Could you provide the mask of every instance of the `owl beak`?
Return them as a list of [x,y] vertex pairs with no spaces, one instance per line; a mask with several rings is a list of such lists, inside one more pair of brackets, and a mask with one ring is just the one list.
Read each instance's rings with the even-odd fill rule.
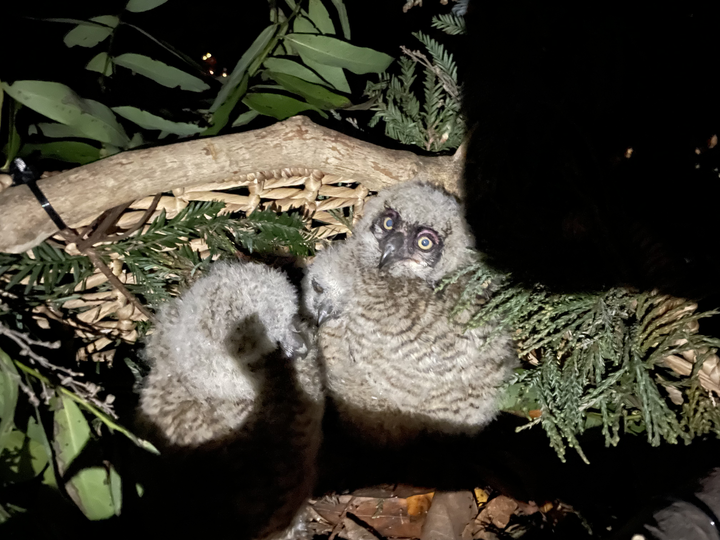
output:
[[330,302],[322,302],[320,305],[318,310],[317,321],[318,326],[322,325],[326,321],[332,318],[334,318],[335,314]]
[[381,269],[390,263],[395,262],[398,258],[402,258],[402,253],[405,240],[403,233],[399,232],[392,233],[383,240],[380,245],[382,252],[379,264],[379,268]]

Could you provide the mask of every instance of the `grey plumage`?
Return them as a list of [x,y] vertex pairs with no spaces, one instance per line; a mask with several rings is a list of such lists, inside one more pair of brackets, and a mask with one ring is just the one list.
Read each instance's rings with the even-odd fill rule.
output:
[[141,394],[139,416],[148,436],[158,444],[166,457],[158,496],[170,515],[183,505],[195,508],[176,525],[184,533],[212,530],[211,523],[221,532],[240,539],[273,538],[300,538],[297,515],[309,494],[314,481],[315,461],[319,444],[323,398],[314,336],[299,318],[296,290],[281,272],[254,263],[236,264],[219,263],[181,297],[163,306],[145,351],[153,365]]
[[450,320],[449,315],[460,295],[460,285],[435,294],[434,288],[443,277],[471,261],[473,241],[457,201],[439,189],[419,182],[411,182],[383,190],[366,205],[363,218],[357,223],[352,237],[321,252],[310,266],[303,282],[305,308],[321,321],[318,340],[327,380],[327,390],[345,426],[364,438],[381,443],[398,443],[424,432],[473,435],[496,416],[498,388],[509,376],[517,359],[509,335],[491,325],[464,332],[464,320]]

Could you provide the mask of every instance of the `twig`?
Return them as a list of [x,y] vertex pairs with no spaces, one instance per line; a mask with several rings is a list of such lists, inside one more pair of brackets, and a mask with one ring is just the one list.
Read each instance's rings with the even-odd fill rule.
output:
[[108,240],[115,242],[122,239],[127,238],[143,226],[149,219],[154,212],[163,194],[159,193],[154,196],[153,200],[148,208],[138,222],[136,223],[129,229],[123,233],[109,237]]
[[[140,303],[136,296],[131,293],[103,261],[93,247],[86,247],[83,253],[88,257],[95,267],[99,269],[108,279],[113,286],[122,294],[144,315],[152,322],[155,322],[155,317],[147,308]],[[78,244],[78,236],[69,230],[64,230],[59,232],[68,242],[72,242]]]
[[88,238],[82,239],[79,234],[77,238],[77,249],[82,252],[106,238],[108,229],[115,224],[125,211],[130,206],[131,202],[128,202],[114,207],[105,213],[104,217],[96,229],[92,232]]
[[343,523],[346,516],[350,507],[355,501],[355,497],[351,496],[350,500],[348,502],[341,513],[338,521],[333,528],[328,540],[334,540],[341,530],[343,529],[344,525]]
[[[69,387],[76,393],[84,396],[86,401],[95,403],[99,408],[104,410],[110,416],[117,417],[111,407],[111,401],[100,401],[96,396],[102,388],[89,381],[85,382],[76,380],[72,377],[83,377],[82,373],[75,372],[68,368],[55,365],[44,357],[37,354],[30,347],[30,345],[41,346],[55,349],[59,347],[59,343],[50,343],[34,340],[22,333],[8,328],[0,323],[0,335],[5,335],[21,347],[20,354],[29,357],[35,364],[35,362],[47,369],[60,373],[60,384]],[[50,379],[44,378],[42,380],[46,382]],[[43,390],[43,396],[45,400],[46,394]],[[16,365],[19,362],[15,360]],[[31,403],[33,399],[31,396]]]
[[46,377],[28,366],[17,360],[13,360],[14,364],[21,370],[45,384],[52,387],[56,390],[65,395],[90,412],[98,418],[112,431],[117,431],[121,433],[131,440],[136,445],[155,454],[159,454],[159,451],[149,442],[138,437],[128,430],[114,421],[114,419],[87,400],[61,385],[55,385]]
[[64,373],[68,376],[82,376],[82,374],[71,370],[67,368],[53,364],[50,361],[34,352],[30,347],[32,345],[53,349],[59,348],[60,342],[51,343],[33,340],[28,336],[20,332],[8,328],[0,322],[0,334],[9,338],[21,347],[20,354],[24,356],[28,356],[32,361],[37,363],[48,369]]
[[446,91],[454,99],[459,99],[459,91],[456,84],[446,73],[429,61],[427,57],[422,53],[418,51],[412,51],[404,46],[400,46],[402,52],[413,60],[423,65],[432,71],[438,77]]

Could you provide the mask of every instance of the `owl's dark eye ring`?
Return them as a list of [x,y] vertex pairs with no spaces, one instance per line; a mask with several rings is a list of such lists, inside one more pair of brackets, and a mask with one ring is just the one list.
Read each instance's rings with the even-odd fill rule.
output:
[[434,243],[432,239],[427,236],[420,236],[417,243],[420,248],[421,249],[426,251],[430,249],[434,246]]
[[393,218],[388,216],[384,218],[382,223],[383,227],[387,230],[392,230],[394,225],[394,221]]

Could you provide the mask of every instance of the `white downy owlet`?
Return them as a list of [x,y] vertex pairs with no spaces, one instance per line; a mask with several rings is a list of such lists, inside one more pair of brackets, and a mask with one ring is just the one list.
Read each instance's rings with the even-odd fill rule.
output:
[[507,380],[517,360],[510,336],[489,325],[466,331],[464,320],[451,320],[449,316],[459,297],[461,285],[436,293],[435,288],[442,278],[471,262],[473,242],[463,215],[463,209],[453,197],[433,186],[415,181],[385,189],[367,203],[362,219],[356,225],[352,237],[321,252],[309,267],[303,283],[305,308],[320,321],[318,342],[327,380],[327,391],[345,427],[362,438],[380,444],[399,444],[423,433],[475,434],[496,416],[499,387]]
[[153,366],[141,394],[139,415],[142,426],[164,455],[159,468],[162,472],[157,499],[164,511],[152,514],[182,535],[210,534],[213,538],[272,539],[302,538],[300,513],[314,484],[316,455],[321,440],[320,425],[323,412],[323,396],[314,335],[298,316],[299,305],[295,289],[281,272],[255,263],[216,263],[206,277],[200,278],[183,296],[168,303],[159,311],[157,324],[145,348]]

